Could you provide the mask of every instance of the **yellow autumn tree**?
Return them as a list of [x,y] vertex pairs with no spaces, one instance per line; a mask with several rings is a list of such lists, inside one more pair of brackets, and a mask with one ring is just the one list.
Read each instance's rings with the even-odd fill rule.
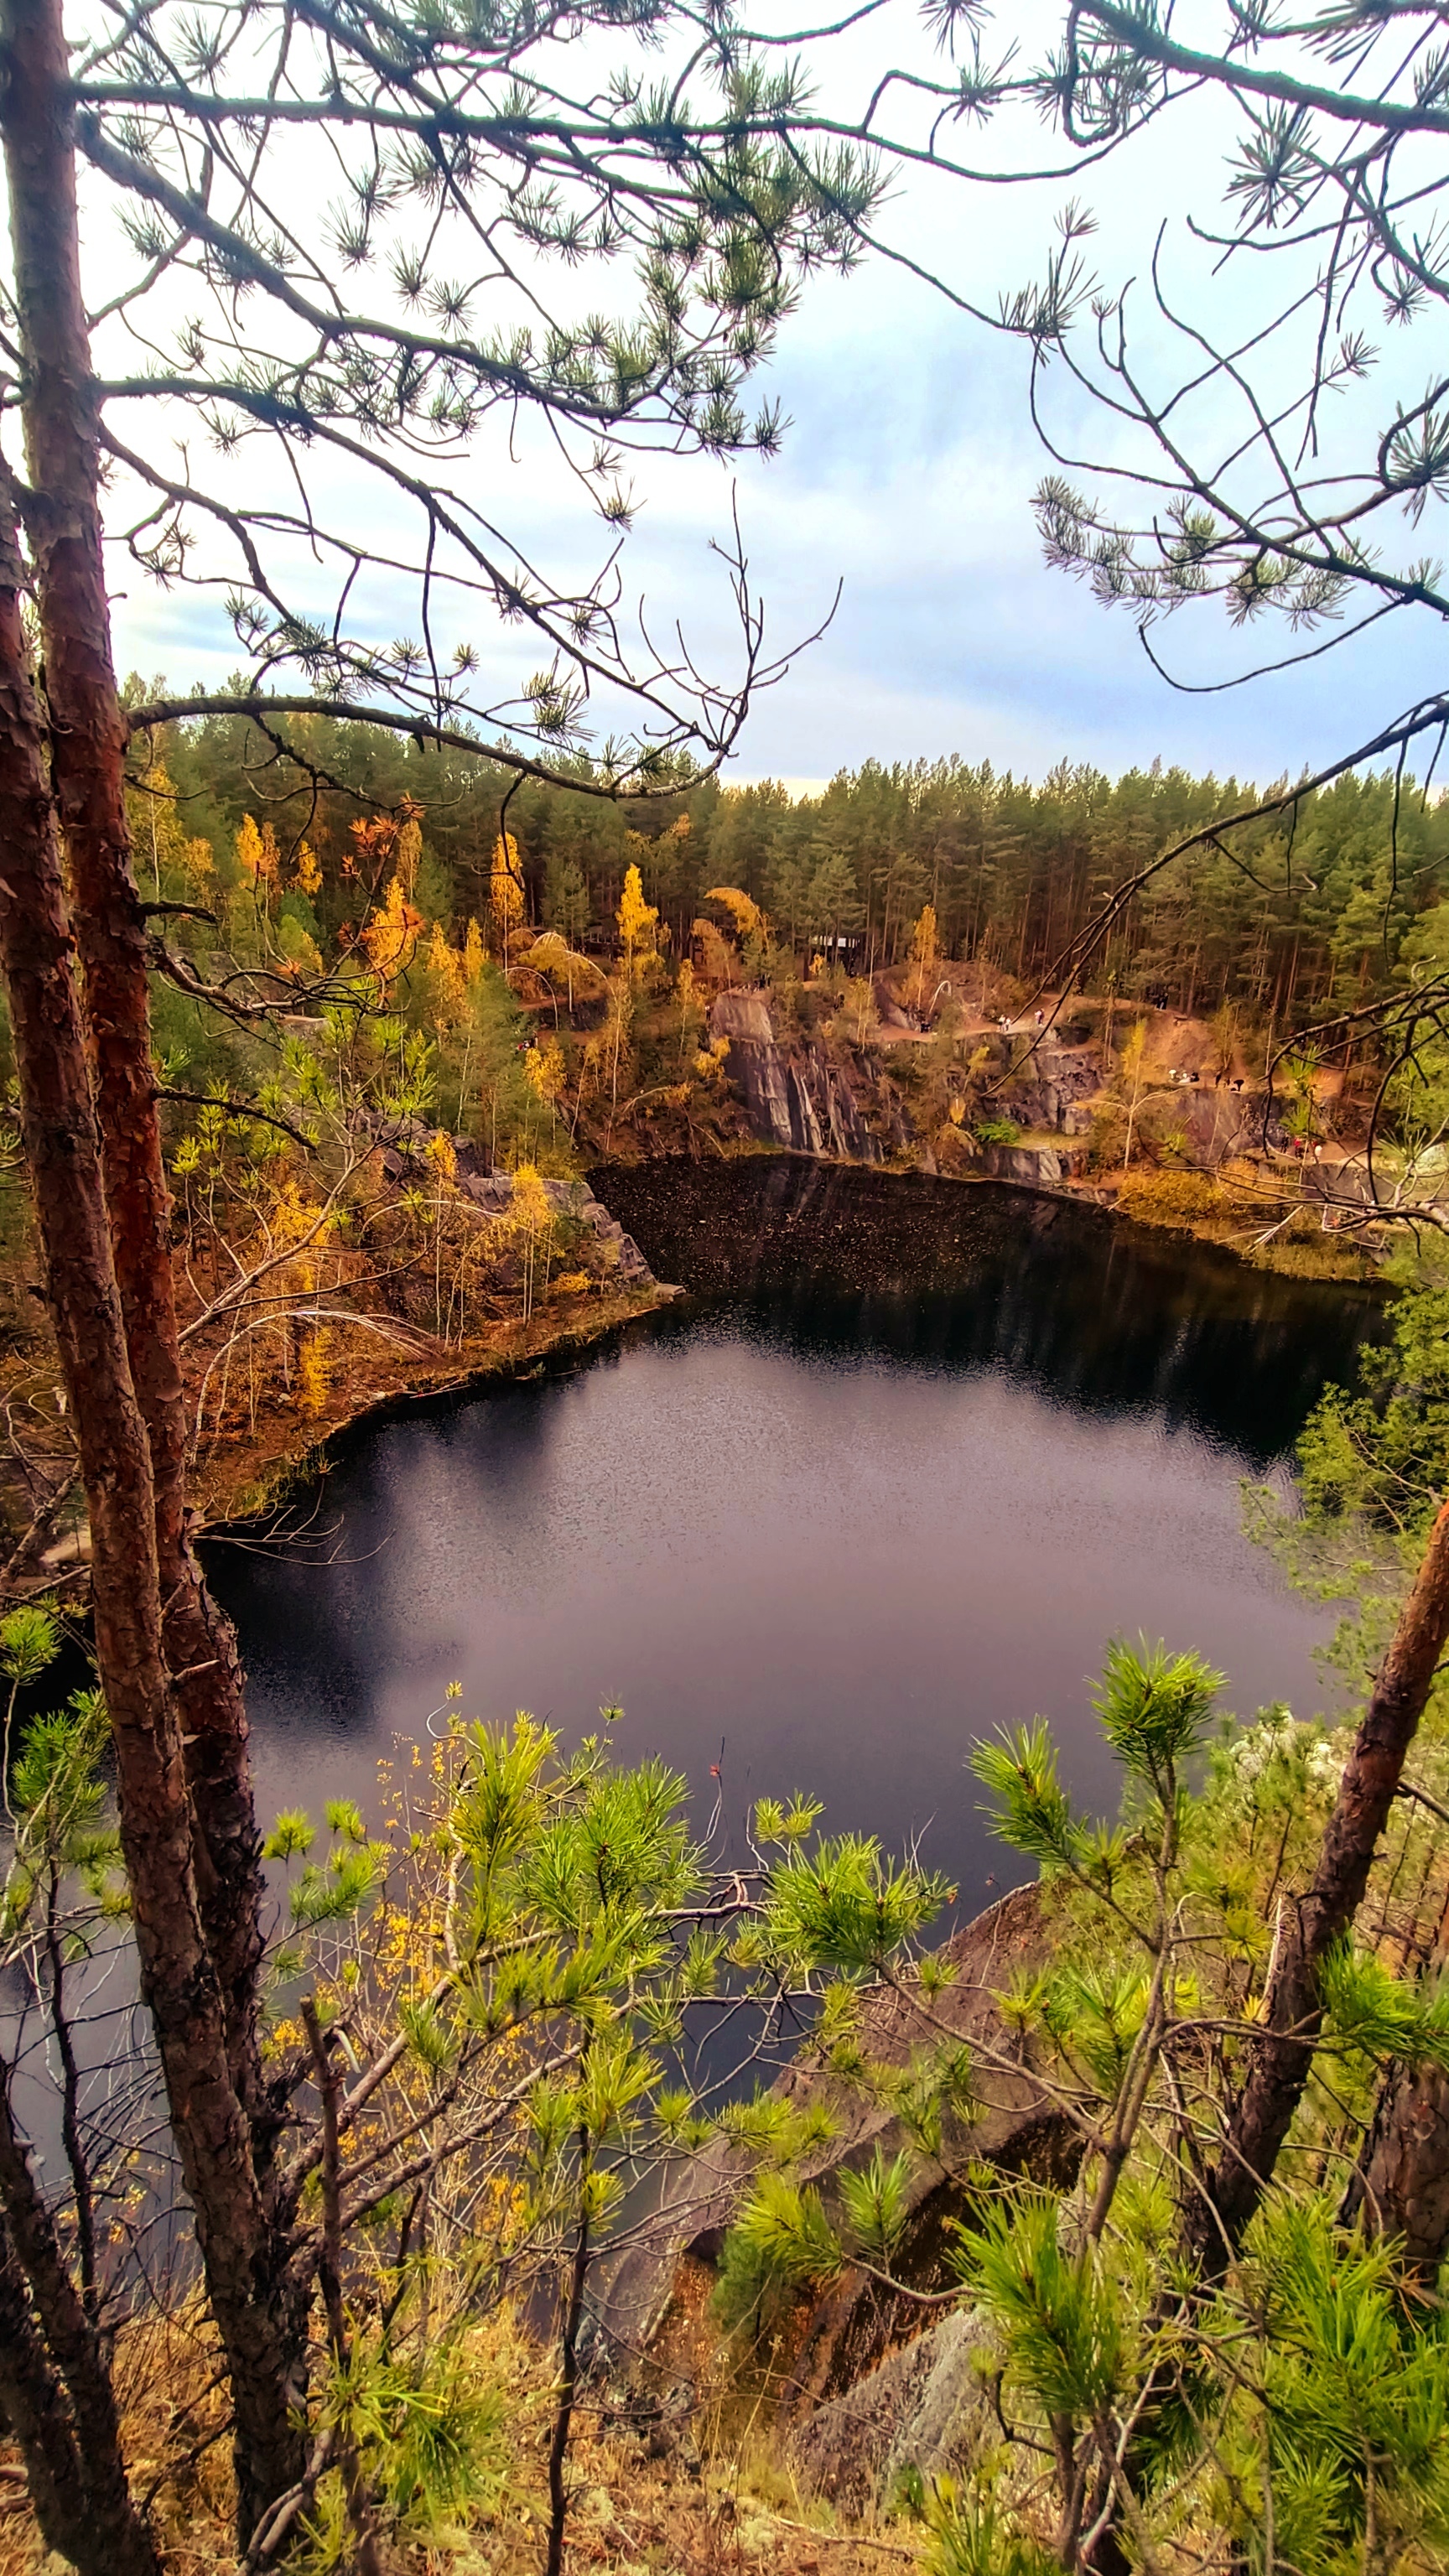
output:
[[697,980],[691,960],[686,956],[681,963],[675,992],[680,1010],[680,1061],[683,1065],[691,1021],[698,1013]]
[[557,1227],[554,1209],[538,1167],[527,1161],[516,1168],[507,1212],[501,1222],[506,1235],[512,1238],[520,1255],[524,1322],[530,1318],[538,1294],[546,1294],[550,1267],[557,1240]]
[[629,1035],[634,1016],[634,997],[627,979],[616,977],[610,981],[606,1011],[599,1035],[603,1043],[604,1054],[610,1065],[611,1093],[611,1113],[617,1111],[621,1066],[627,1066]]
[[234,850],[238,865],[246,881],[254,892],[262,892],[277,878],[280,856],[273,826],[268,822],[259,828],[253,816],[246,814],[235,837]]
[[626,870],[617,919],[626,974],[633,974],[636,955],[653,948],[652,931],[659,918],[657,909],[646,904],[638,863],[631,862]]
[[575,982],[587,985],[605,981],[603,971],[590,957],[570,948],[560,931],[550,929],[543,932],[525,953],[522,962],[542,974],[555,991],[561,983],[566,989],[569,1011],[573,1009]]
[[511,833],[499,835],[494,844],[490,883],[490,911],[494,935],[500,955],[506,955],[507,934],[521,921],[524,910],[524,892],[520,859],[516,841]]
[[330,1385],[329,1335],[325,1327],[320,1327],[303,1336],[298,1349],[294,1383],[294,1398],[297,1410],[306,1418],[315,1419],[324,1409]]
[[741,939],[763,937],[766,925],[761,908],[741,889],[728,886],[718,886],[707,891],[707,900],[721,904],[730,915]]
[[416,890],[417,876],[422,853],[421,807],[408,804],[405,808],[397,842],[395,866],[406,897],[410,902]]
[[1148,1035],[1147,1020],[1141,1017],[1135,1024],[1122,1050],[1121,1066],[1124,1082],[1128,1088],[1129,1098],[1123,1165],[1124,1171],[1130,1162],[1134,1127],[1145,1076]]
[[481,928],[476,918],[469,918],[463,954],[463,968],[465,984],[472,987],[482,975],[486,952]]
[[914,927],[911,953],[916,969],[915,984],[917,1009],[922,1008],[926,977],[937,956],[937,919],[934,905],[926,904]]
[[203,838],[189,839],[180,827],[177,792],[163,760],[157,756],[126,783],[125,802],[137,875],[145,884],[148,880],[157,901],[161,898],[165,882],[179,874],[193,893],[204,894],[215,870],[211,844]]
[[260,832],[255,820],[250,814],[245,814],[234,838],[234,854],[240,871],[247,880],[255,884],[260,873],[262,862],[262,841]]
[[873,984],[868,977],[847,978],[834,1026],[854,1044],[863,1047],[879,1032],[879,1017]]
[[323,881],[320,863],[307,840],[303,837],[298,846],[295,859],[293,881],[296,889],[310,900],[320,890]]
[[558,1101],[563,1089],[566,1073],[566,1062],[560,1041],[554,1034],[527,1047],[523,1060],[524,1073],[530,1089],[539,1104],[549,1110],[551,1125],[556,1126]]
[[384,903],[376,909],[361,934],[361,941],[373,969],[384,989],[413,957],[423,925],[422,915],[406,900],[400,881],[395,876],[390,882]]
[[449,942],[443,924],[434,925],[426,960],[428,972],[433,981],[435,1010],[440,1021],[449,1022],[462,1016],[466,1006],[465,956]]

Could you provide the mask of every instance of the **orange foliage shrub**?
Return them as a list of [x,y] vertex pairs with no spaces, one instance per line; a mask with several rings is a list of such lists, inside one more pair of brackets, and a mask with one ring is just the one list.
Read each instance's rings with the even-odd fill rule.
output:
[[1229,1212],[1222,1192],[1212,1175],[1193,1170],[1138,1170],[1125,1175],[1118,1193],[1118,1206],[1138,1222],[1169,1228],[1187,1229],[1205,1222],[1219,1221]]

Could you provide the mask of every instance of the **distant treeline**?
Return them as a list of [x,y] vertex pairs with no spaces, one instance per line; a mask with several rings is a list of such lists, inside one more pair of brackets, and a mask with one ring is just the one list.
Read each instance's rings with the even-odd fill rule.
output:
[[[1118,884],[1181,837],[1252,802],[1250,787],[1153,765],[1118,777],[1063,762],[1037,784],[956,758],[842,772],[818,797],[794,799],[776,782],[734,788],[711,778],[632,806],[512,778],[498,766],[365,725],[306,718],[286,726],[296,763],[241,719],[211,719],[168,729],[157,774],[179,798],[166,836],[205,839],[225,884],[245,817],[271,824],[281,848],[280,884],[295,878],[286,853],[305,835],[321,876],[310,895],[289,894],[324,947],[361,925],[389,870],[385,833],[374,846],[360,825],[410,799],[421,809],[423,852],[414,898],[428,919],[486,924],[504,803],[529,920],[560,929],[574,946],[611,945],[625,870],[633,860],[679,954],[711,886],[738,886],[765,908],[782,949],[849,937],[867,968],[905,956],[923,907],[934,907],[940,953],[971,957],[1028,981],[1042,975]],[[1449,807],[1388,775],[1346,778],[1301,802],[1290,827],[1281,817],[1242,826],[1170,863],[1145,889],[1091,963],[1089,983],[1193,1013],[1233,1000],[1282,1025],[1329,1001],[1367,1000],[1401,980],[1407,958],[1439,941],[1420,921],[1449,886]],[[342,791],[314,783],[313,768],[346,782]]]

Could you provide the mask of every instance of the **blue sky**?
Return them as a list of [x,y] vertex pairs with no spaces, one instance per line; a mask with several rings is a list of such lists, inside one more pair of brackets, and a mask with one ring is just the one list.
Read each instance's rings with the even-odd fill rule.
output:
[[[877,261],[849,280],[813,280],[784,330],[765,384],[791,420],[781,456],[736,467],[644,457],[630,471],[643,506],[624,555],[626,592],[660,629],[681,618],[692,647],[716,670],[732,655],[727,587],[709,539],[727,532],[733,482],[752,569],[776,648],[817,625],[840,581],[842,601],[829,631],[757,705],[729,775],[817,782],[870,756],[887,762],[953,754],[1038,776],[1061,757],[1115,771],[1156,758],[1259,781],[1320,764],[1438,681],[1429,627],[1392,627],[1298,671],[1216,697],[1177,694],[1150,667],[1129,616],[1102,612],[1081,587],[1042,566],[1028,498],[1047,462],[1027,417],[1025,355],[896,267]],[[1262,273],[1213,282],[1184,234],[1188,208],[1212,211],[1229,136],[1217,110],[1187,109],[1082,185],[1102,224],[1090,255],[1112,284],[1143,265],[1159,219],[1168,218],[1168,273],[1186,305],[1238,330]],[[983,303],[1042,267],[1063,185],[1015,193],[913,182],[896,190],[886,231]],[[575,566],[598,551],[598,526],[567,496],[545,443],[527,431],[486,441],[468,472],[510,532],[555,565]],[[221,680],[240,658],[214,595],[156,594],[116,564],[117,660],[182,686]],[[1215,614],[1194,613],[1158,633],[1182,676],[1214,681],[1265,657],[1271,634],[1231,639]],[[1069,447],[1120,457],[1101,419],[1061,386],[1053,415]],[[381,588],[371,606],[381,637],[416,629],[411,602]],[[1376,425],[1387,391],[1378,381],[1339,434]],[[377,510],[376,497],[332,487],[334,515]],[[485,639],[485,662],[502,681],[514,638]],[[991,139],[993,152],[1041,151],[1039,134]],[[1161,330],[1144,329],[1143,356],[1173,365]],[[838,77],[866,74],[870,31]],[[1009,24],[1050,20],[1051,10],[1020,7]]]
[[[757,771],[822,775],[871,753],[885,761],[954,752],[1037,775],[1063,756],[1116,771],[1154,758],[1260,781],[1324,761],[1443,677],[1426,623],[1390,625],[1303,668],[1210,697],[1174,691],[1150,666],[1130,615],[1097,607],[1085,587],[1044,565],[1028,502],[1049,460],[1034,438],[1027,410],[1024,354],[945,312],[923,292],[894,282],[888,295],[858,281],[823,292],[786,340],[773,375],[794,425],[780,460],[741,476],[742,513],[781,632],[805,627],[837,574],[845,586],[833,627],[754,717],[745,760]],[[1178,678],[1214,682],[1266,659],[1276,630],[1234,636],[1211,608],[1160,626],[1154,640]],[[1100,442],[1100,424],[1066,402],[1066,414]]]

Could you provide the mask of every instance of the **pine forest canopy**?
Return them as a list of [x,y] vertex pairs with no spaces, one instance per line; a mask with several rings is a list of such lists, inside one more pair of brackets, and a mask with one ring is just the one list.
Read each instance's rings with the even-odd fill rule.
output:
[[[944,57],[931,78],[908,57],[880,78],[852,140],[880,140],[890,166],[980,182],[998,192],[1091,176],[1116,158],[1132,171],[1134,146],[1166,121],[1173,136],[1167,200],[1143,223],[1137,200],[1126,274],[1094,272],[1094,215],[1084,196],[1060,204],[1057,241],[1040,275],[989,304],[969,269],[896,248],[881,217],[867,217],[861,232],[982,320],[1020,336],[1032,351],[1032,413],[1055,463],[1036,499],[1048,559],[1085,578],[1099,603],[1127,607],[1162,668],[1164,620],[1204,604],[1258,634],[1254,651],[1191,687],[1235,687],[1392,618],[1441,621],[1447,600],[1434,544],[1449,473],[1449,415],[1438,325],[1449,286],[1449,243],[1439,217],[1449,119],[1442,8],[1355,0],[1300,14],[1261,0],[1185,10],[1081,0],[1023,31],[972,0],[945,0],[931,15]],[[1441,727],[1445,711],[1431,671],[1412,707],[1382,710],[1384,742]],[[1061,148],[1043,156],[1036,118],[1053,127]],[[1100,459],[1078,452],[1099,422]],[[1090,473],[1107,497],[1083,491]]]
[[[707,777],[634,803],[540,781],[515,782],[487,761],[411,744],[362,723],[282,719],[264,734],[239,717],[207,717],[152,736],[159,764],[132,803],[142,876],[159,829],[158,896],[251,883],[235,852],[248,815],[270,823],[278,848],[275,902],[283,941],[289,920],[323,954],[360,931],[392,865],[387,819],[412,803],[419,811],[421,874],[414,868],[408,899],[461,943],[470,918],[489,925],[500,806],[506,795],[522,915],[582,946],[611,945],[626,869],[635,862],[677,957],[715,885],[737,886],[765,911],[782,952],[808,956],[813,943],[846,937],[860,959],[887,966],[907,957],[923,906],[932,906],[941,955],[968,957],[1033,982],[1095,921],[1112,888],[1182,840],[1255,802],[1252,788],[1153,766],[1116,779],[1063,762],[1037,784],[957,759],[844,773],[819,795],[793,798],[776,783],[737,788]],[[1449,808],[1387,772],[1347,777],[1302,799],[1294,818],[1271,815],[1236,833],[1231,856],[1206,837],[1153,876],[1090,961],[1086,984],[1203,1013],[1230,999],[1283,1026],[1344,1003],[1397,994],[1443,961],[1437,905],[1449,889]],[[304,840],[319,873],[309,892],[299,880],[296,851]],[[187,879],[184,843],[203,841],[204,875]],[[163,698],[165,685],[132,679],[127,696]],[[366,862],[368,818],[384,825]]]
[[[381,8],[146,10],[105,15],[74,51],[67,97],[80,157],[88,294],[109,532],[153,581],[196,584],[225,610],[249,658],[248,688],[358,699],[447,728],[480,723],[552,747],[583,739],[585,696],[603,700],[602,722],[633,721],[629,742],[602,744],[595,705],[587,729],[606,774],[642,778],[680,745],[709,760],[728,748],[770,664],[738,545],[729,550],[744,658],[729,684],[702,677],[680,636],[661,652],[624,618],[618,546],[632,513],[619,442],[721,455],[774,445],[778,415],[743,398],[806,269],[849,262],[872,182],[848,150],[789,150],[770,129],[791,85],[719,59],[705,126],[646,72],[673,13],[610,1],[581,10],[400,18]],[[502,453],[541,421],[552,469],[602,520],[597,561],[581,572],[542,568],[510,539],[468,461],[485,431]],[[522,667],[497,695],[498,626],[523,630]],[[413,638],[389,639],[376,621],[403,593]],[[37,287],[55,245],[37,241]]]

